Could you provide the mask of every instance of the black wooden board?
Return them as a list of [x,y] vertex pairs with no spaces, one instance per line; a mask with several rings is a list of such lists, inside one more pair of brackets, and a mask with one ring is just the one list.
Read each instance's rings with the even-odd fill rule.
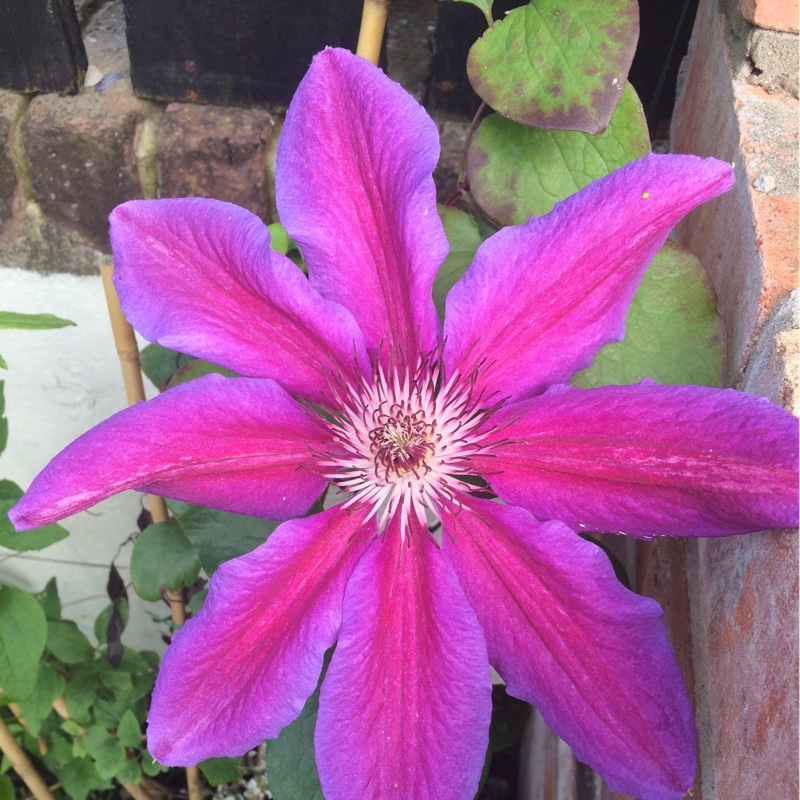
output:
[[72,0],[0,0],[0,88],[25,93],[45,92],[76,93],[80,89],[87,64],[87,59],[75,10]]
[[357,41],[362,5],[360,0],[178,0],[124,0],[132,81],[136,95],[161,100],[195,101],[235,105],[287,105],[314,55],[328,45],[354,49]]

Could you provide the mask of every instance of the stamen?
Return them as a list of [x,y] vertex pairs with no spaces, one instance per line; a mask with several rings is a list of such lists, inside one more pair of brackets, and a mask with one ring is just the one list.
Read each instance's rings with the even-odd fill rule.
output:
[[475,397],[476,374],[464,376],[457,372],[444,381],[440,350],[436,350],[406,367],[406,360],[389,353],[387,359],[379,358],[370,379],[359,378],[354,384],[333,387],[339,410],[328,409],[332,419],[328,424],[336,447],[320,455],[319,465],[325,468],[325,477],[351,496],[342,507],[371,505],[367,520],[375,517],[378,529],[382,531],[395,514],[400,514],[401,538],[414,527],[409,521],[413,516],[423,527],[427,527],[428,514],[441,522],[441,510],[446,506],[457,514],[463,506],[458,496],[473,489],[461,479],[472,475],[469,458],[484,448],[481,443],[490,429],[487,421],[501,403],[485,409],[482,396]]

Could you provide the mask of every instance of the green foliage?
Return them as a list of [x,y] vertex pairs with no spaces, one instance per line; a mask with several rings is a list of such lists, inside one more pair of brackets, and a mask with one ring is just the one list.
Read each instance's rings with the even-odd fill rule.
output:
[[216,786],[220,784],[233,782],[240,777],[240,763],[238,758],[211,758],[199,763],[198,766],[211,786]]
[[716,299],[703,267],[693,255],[679,245],[668,241],[657,254],[643,278],[630,307],[626,320],[626,331],[623,341],[606,345],[596,356],[591,367],[578,373],[573,380],[574,385],[584,388],[613,384],[622,385],[634,383],[648,377],[662,384],[693,384],[719,387],[723,386],[724,339],[721,322],[716,309]]
[[58,524],[54,523],[32,530],[18,533],[8,518],[8,511],[16,504],[23,494],[23,490],[16,484],[8,480],[0,480],[0,546],[19,552],[39,550],[65,538],[69,535],[68,531]]
[[496,114],[490,115],[482,121],[473,138],[467,156],[467,177],[471,192],[482,211],[498,225],[522,224],[532,217],[546,214],[559,202],[597,179],[650,152],[649,136],[641,104],[632,86],[628,84],[605,132],[596,136],[574,131],[555,131],[527,127]]
[[77,664],[92,658],[95,649],[73,621],[48,621],[47,647],[56,659],[66,664]]
[[604,130],[621,96],[638,38],[638,8],[636,0],[608,0],[602,3],[567,0],[531,0],[530,4],[510,11],[503,20],[496,22],[471,48],[466,66],[471,84],[480,97],[501,114],[524,124],[538,127],[599,133]]
[[26,592],[4,585],[0,590],[0,686],[11,699],[19,702],[30,697],[36,688],[38,664],[44,651],[48,631],[44,612],[35,598]]
[[16,795],[12,781],[7,774],[0,774],[0,800],[15,800]]
[[446,296],[450,289],[464,274],[474,258],[475,254],[483,239],[474,219],[464,211],[439,204],[438,209],[450,247],[449,254],[438,270],[433,287],[433,299],[440,317],[444,319]]
[[190,356],[181,354],[154,343],[147,346],[140,352],[140,362],[142,371],[151,382],[160,390],[165,389],[171,377],[183,366],[192,360]]
[[172,590],[179,590],[185,585],[191,585],[199,575],[200,565],[196,550],[181,529],[177,521],[172,519],[164,522],[151,525],[140,534],[135,542],[130,565],[132,579],[137,593],[146,600],[154,601],[161,599],[161,587],[165,586]]
[[248,553],[264,543],[279,523],[239,514],[235,514],[172,500],[168,500],[167,505],[175,515],[178,525],[196,550],[202,568],[210,577],[221,563]]
[[324,800],[316,764],[313,739],[318,712],[320,687],[332,650],[326,654],[325,666],[317,689],[308,699],[299,717],[282,730],[276,740],[267,743],[267,773],[269,777],[270,789],[278,800]]
[[53,329],[77,325],[73,321],[60,318],[51,314],[28,314],[4,311],[0,311],[0,329],[15,329],[34,330]]

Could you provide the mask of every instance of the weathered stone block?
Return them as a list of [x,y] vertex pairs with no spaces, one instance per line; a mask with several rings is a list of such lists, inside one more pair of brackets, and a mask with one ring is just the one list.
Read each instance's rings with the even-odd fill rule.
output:
[[271,115],[264,110],[227,108],[174,103],[167,107],[160,129],[158,148],[159,194],[163,197],[199,196],[213,197],[242,205],[269,222],[269,192],[266,169],[267,157],[274,125]]
[[739,0],[741,11],[744,17],[752,23],[761,27],[781,31],[798,32],[798,11],[799,7],[798,0]]
[[101,93],[90,91],[76,97],[39,96],[33,100],[23,122],[23,136],[30,163],[30,173],[35,199],[47,217],[82,236],[97,249],[109,252],[107,216],[118,203],[142,196],[134,145],[137,127],[147,116],[147,104],[124,91]]
[[13,212],[13,201],[17,186],[17,179],[12,156],[12,133],[26,100],[22,96],[10,92],[0,91],[0,223],[10,218]]

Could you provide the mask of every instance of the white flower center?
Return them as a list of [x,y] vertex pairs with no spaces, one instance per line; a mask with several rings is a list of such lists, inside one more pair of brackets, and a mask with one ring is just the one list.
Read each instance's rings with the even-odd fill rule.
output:
[[368,504],[372,506],[370,517],[377,515],[377,524],[381,530],[396,513],[400,513],[401,534],[405,538],[409,514],[414,514],[425,529],[428,525],[426,510],[439,520],[442,505],[460,505],[458,494],[471,488],[462,479],[474,475],[468,458],[481,449],[481,441],[488,432],[484,423],[494,409],[482,409],[473,394],[474,380],[456,374],[443,384],[441,364],[437,353],[420,358],[414,369],[401,371],[378,367],[371,378],[345,388],[339,392],[339,408],[329,425],[336,447],[322,462],[326,477],[342,490],[352,494],[343,507]]

